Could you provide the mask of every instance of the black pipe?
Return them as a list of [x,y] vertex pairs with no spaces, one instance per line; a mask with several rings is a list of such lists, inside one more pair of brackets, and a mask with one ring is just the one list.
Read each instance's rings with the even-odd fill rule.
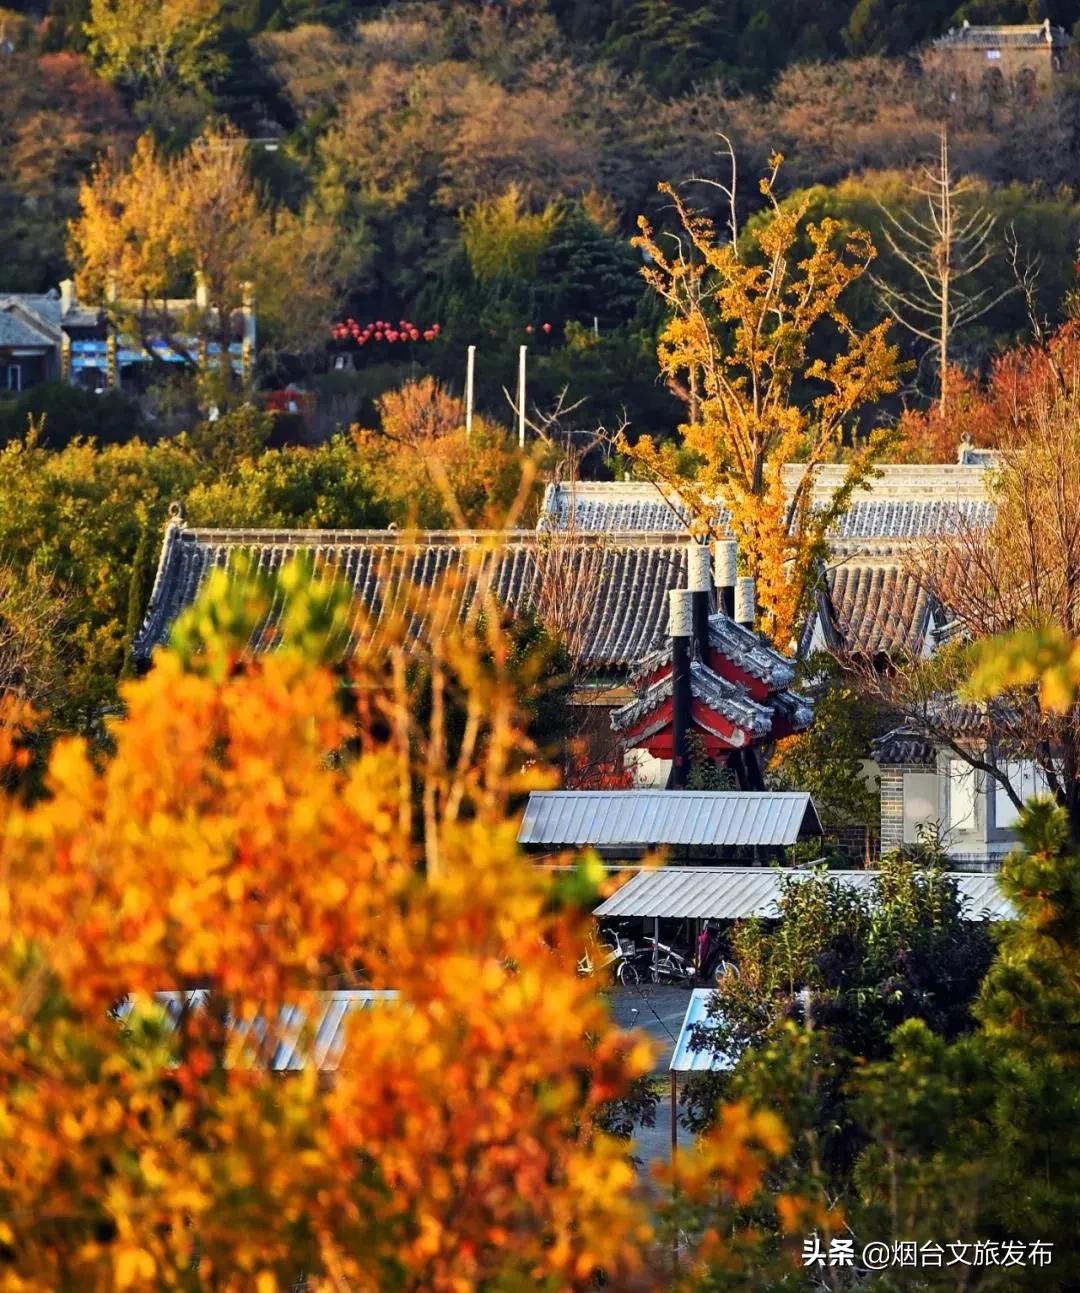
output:
[[703,662],[707,660],[709,629],[709,617],[711,612],[710,595],[708,591],[693,591],[692,596],[692,616],[694,649],[692,654]]
[[686,787],[689,773],[690,761],[689,737],[691,720],[690,639],[685,637],[672,637],[673,748],[672,787],[680,790]]
[[721,604],[719,608],[725,616],[730,619],[734,619],[735,594],[735,590],[733,586],[730,587],[722,587],[718,590]]

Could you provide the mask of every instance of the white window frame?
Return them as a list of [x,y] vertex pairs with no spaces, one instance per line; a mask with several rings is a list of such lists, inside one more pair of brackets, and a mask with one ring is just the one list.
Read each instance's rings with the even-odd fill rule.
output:
[[946,763],[946,789],[947,805],[946,820],[949,834],[972,835],[978,830],[978,811],[979,785],[976,769],[961,758],[949,758]]
[[4,389],[10,392],[19,393],[22,391],[22,365],[10,363],[6,365],[5,383]]
[[[1041,768],[1031,760],[1007,760],[998,765],[1025,804],[1031,797],[1048,793],[1048,786],[1045,774]],[[1002,783],[995,779],[994,792],[994,830],[1005,831],[1014,831],[1019,817],[1019,812]]]

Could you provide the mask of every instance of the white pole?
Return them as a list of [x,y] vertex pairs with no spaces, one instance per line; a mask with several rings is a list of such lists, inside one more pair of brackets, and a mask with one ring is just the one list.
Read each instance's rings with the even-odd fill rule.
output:
[[468,345],[467,352],[466,392],[465,427],[467,439],[471,438],[473,415],[474,391],[475,345]]
[[594,337],[599,337],[598,316],[594,316],[593,321],[593,325]]
[[527,346],[521,345],[519,351],[518,395],[518,428],[519,448],[525,448],[525,410],[526,388],[526,362]]

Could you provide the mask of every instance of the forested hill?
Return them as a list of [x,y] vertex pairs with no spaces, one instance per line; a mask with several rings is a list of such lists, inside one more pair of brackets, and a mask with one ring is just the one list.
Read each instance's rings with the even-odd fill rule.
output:
[[[561,37],[587,58],[643,75],[650,85],[665,94],[680,94],[698,80],[721,77],[742,88],[763,89],[790,63],[871,54],[902,55],[965,19],[973,23],[1051,22],[1070,30],[1080,17],[1079,0],[976,0],[958,5],[949,0],[743,0],[482,0],[472,7],[508,11],[526,23],[548,14],[556,23]],[[236,0],[225,5],[228,27],[227,52],[232,54],[237,90],[246,90],[240,42],[265,31],[279,31],[314,22],[345,32],[357,22],[381,16],[388,6],[381,0]],[[52,48],[85,48],[89,0],[60,0],[48,7],[30,0],[15,0],[11,9],[38,17],[47,7],[53,27]],[[455,0],[429,0],[413,7],[435,12],[470,7]]]
[[[18,0],[0,16],[0,292],[47,290],[88,258],[68,229],[96,159],[107,154],[122,168],[140,135],[152,138],[159,159],[179,158],[205,131],[239,130],[272,228],[295,216],[291,242],[266,243],[261,268],[260,338],[275,349],[280,376],[318,376],[345,418],[417,367],[458,383],[463,345],[481,344],[480,400],[501,411],[517,344],[529,340],[536,396],[588,396],[589,419],[615,419],[626,406],[638,425],[673,426],[680,406],[656,381],[654,349],[660,311],[642,290],[639,254],[628,245],[639,215],[667,219],[657,182],[726,172],[718,135],[730,139],[739,163],[739,223],[755,217],[757,175],[774,149],[785,153],[781,191],[809,190],[814,212],[868,224],[883,253],[882,213],[911,206],[911,170],[933,159],[942,122],[949,127],[954,172],[972,177],[976,198],[993,213],[999,248],[977,287],[996,297],[1010,272],[1003,249],[1006,229],[1038,270],[1037,308],[1053,320],[1072,286],[1080,215],[1073,193],[1080,167],[1080,87],[1075,46],[1051,84],[1033,94],[1012,85],[964,85],[913,57],[929,40],[959,22],[1053,22],[1071,31],[1080,16],[1080,1],[951,5],[948,0],[732,0],[442,0],[400,5],[351,0],[58,0],[52,7]],[[352,317],[359,329],[382,320],[403,338],[431,333],[410,350],[372,347],[342,375],[326,370],[330,324]],[[1026,327],[1025,301],[1012,292],[958,342],[954,358],[975,367]],[[174,295],[193,290],[183,258],[157,275]],[[694,200],[717,216],[725,211],[717,190],[698,184]],[[869,293],[852,308],[864,317],[880,311]]]

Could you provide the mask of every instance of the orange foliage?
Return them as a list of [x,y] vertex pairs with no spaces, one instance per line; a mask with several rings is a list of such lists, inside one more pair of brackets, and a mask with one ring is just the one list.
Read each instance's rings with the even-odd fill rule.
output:
[[535,462],[520,451],[505,429],[477,415],[474,419],[471,437],[466,437],[464,403],[431,377],[423,377],[384,394],[377,402],[380,430],[352,428],[354,442],[367,459],[377,491],[399,522],[423,528],[498,528],[516,521],[536,479]]
[[[288,644],[304,636],[293,614],[278,651],[257,662],[212,653],[186,667],[182,653],[160,653],[150,675],[123,688],[126,716],[112,723],[115,752],[98,767],[81,740],[59,744],[49,766],[49,797],[32,806],[0,800],[0,1290],[194,1288],[229,1290],[285,1290],[304,1271],[313,1289],[473,1290],[479,1287],[589,1288],[597,1267],[626,1282],[649,1240],[624,1145],[594,1131],[594,1114],[650,1064],[650,1047],[614,1029],[596,983],[575,974],[586,923],[578,907],[554,902],[550,882],[521,860],[497,784],[510,785],[509,759],[525,746],[498,688],[499,648],[485,677],[475,649],[436,689],[433,724],[440,723],[442,691],[475,691],[488,727],[463,775],[470,811],[454,814],[452,785],[417,831],[408,804],[412,765],[394,735],[409,724],[401,646],[358,665],[357,690],[369,699],[378,681],[384,724],[348,719],[337,677]],[[308,1000],[335,972],[354,984],[398,990],[398,1002],[352,1015],[345,1054],[330,1084],[309,1067],[279,1079],[262,1063],[279,1041],[276,1007]],[[177,1030],[167,1030],[148,993],[193,984],[211,985],[211,1008],[187,1012]],[[242,615],[239,601],[197,609],[197,630]],[[221,1025],[258,1014],[271,1023],[263,1042]],[[109,1011],[127,991],[136,994],[123,1027]],[[431,859],[431,832],[438,832],[438,869]]]
[[898,423],[901,436],[891,455],[896,461],[933,463],[956,461],[962,442],[978,447],[1000,448],[1016,442],[1033,407],[1073,388],[1080,365],[1080,326],[1070,321],[1055,333],[1045,345],[1031,344],[1007,352],[994,360],[988,380],[984,383],[959,368],[948,369],[949,410],[943,418],[937,405],[927,410],[908,410]]

